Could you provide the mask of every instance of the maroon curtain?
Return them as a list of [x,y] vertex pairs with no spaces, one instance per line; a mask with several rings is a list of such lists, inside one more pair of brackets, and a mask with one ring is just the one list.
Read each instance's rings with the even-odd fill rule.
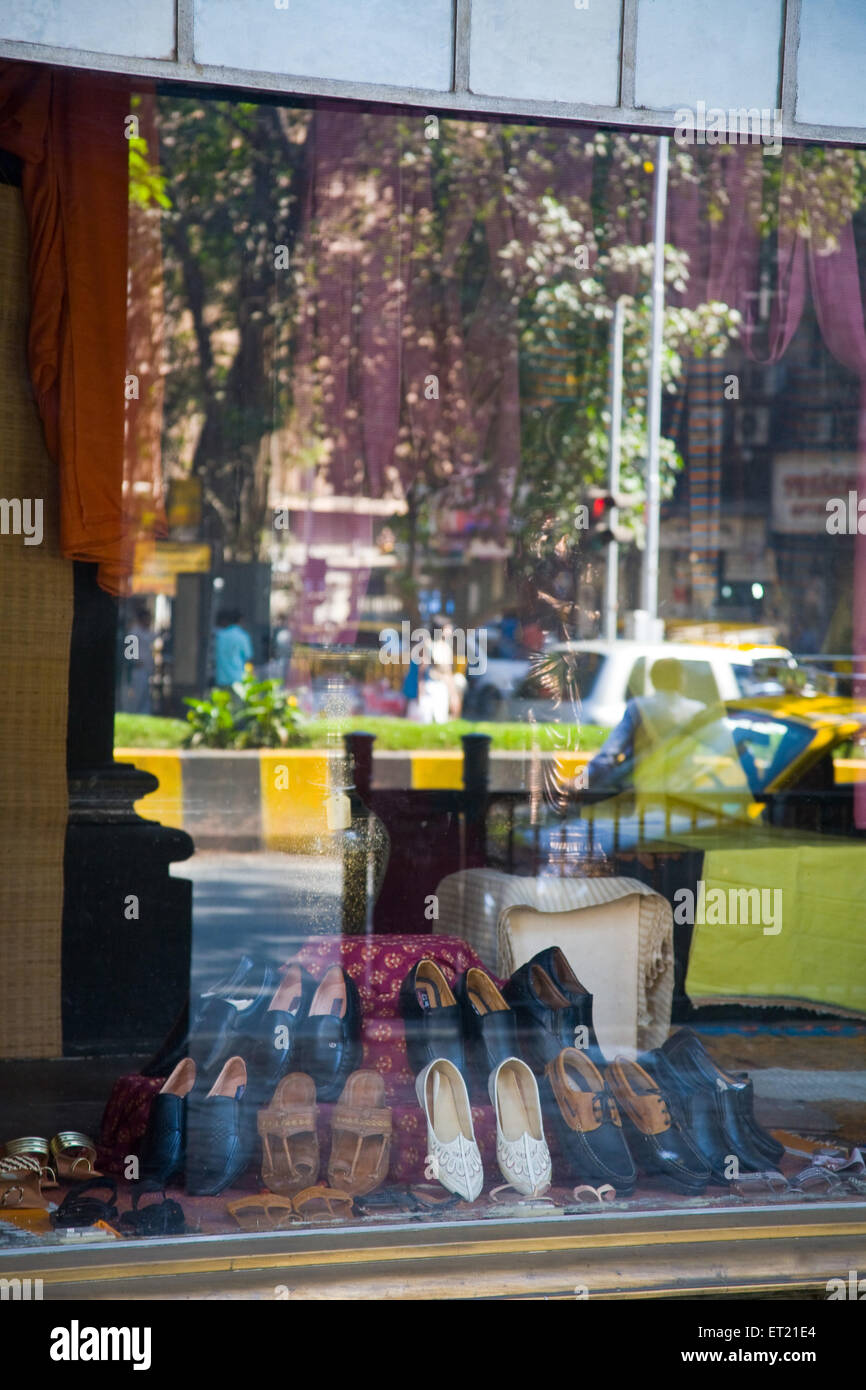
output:
[[[480,133],[468,122],[450,123],[446,137],[455,152],[445,196],[437,184],[434,218],[433,145],[419,120],[388,120],[327,108],[317,111],[314,125],[312,171],[300,257],[302,296],[296,394],[303,432],[329,440],[328,475],[337,494],[383,496],[399,484],[405,492],[416,482],[437,489],[446,505],[475,507],[503,533],[520,462],[519,301],[534,273],[528,253],[540,198],[548,188],[587,215],[592,174],[592,140],[569,131],[504,133],[494,127]],[[470,255],[478,256],[479,229],[484,241],[483,280],[471,307],[467,310],[466,275]]]
[[[858,497],[866,497],[866,332],[863,301],[853,226],[850,217],[835,238],[836,244],[829,249],[810,242],[809,265],[810,279],[816,314],[825,343],[836,358],[860,378]],[[853,613],[853,653],[857,657],[855,689],[858,695],[866,695],[866,666],[862,660],[866,649],[866,537],[858,532],[855,538]],[[860,829],[866,827],[866,783],[860,782],[855,786],[855,822]]]

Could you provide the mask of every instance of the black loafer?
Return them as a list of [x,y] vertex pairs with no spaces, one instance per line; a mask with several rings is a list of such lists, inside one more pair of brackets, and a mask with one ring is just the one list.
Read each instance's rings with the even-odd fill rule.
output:
[[666,1097],[645,1070],[639,1064],[619,1056],[607,1069],[607,1076],[621,1115],[628,1146],[640,1171],[663,1179],[666,1185],[689,1195],[701,1195],[711,1178],[710,1168],[692,1140],[672,1113]]
[[529,963],[541,966],[570,1002],[586,1031],[584,1043],[579,1049],[585,1051],[597,1069],[607,1064],[600,1048],[593,1024],[593,997],[579,981],[562,950],[554,946],[537,953]]
[[196,1082],[196,1064],[190,1056],[186,1056],[175,1068],[161,1090],[154,1096],[140,1153],[142,1177],[165,1185],[174,1177],[182,1177],[186,1162],[186,1099]]
[[514,973],[503,989],[503,996],[516,1015],[521,1055],[538,1074],[566,1048],[573,1047],[583,1038],[586,1026],[584,1005],[574,1003],[566,996],[543,966],[531,961]]
[[461,1015],[466,1054],[474,1069],[477,1081],[486,1090],[489,1076],[503,1061],[520,1056],[515,1016],[497,987],[483,969],[472,967],[458,979],[455,992]]
[[248,1095],[256,1106],[263,1106],[270,1100],[278,1083],[294,1066],[297,1027],[307,1014],[316,989],[316,982],[300,964],[290,964],[282,971],[282,978],[265,1012],[257,1012],[248,1029],[239,1034],[236,1051],[247,1060],[248,1080]]
[[196,1078],[196,1066],[190,1057],[180,1061],[153,1100],[140,1155],[141,1177],[158,1183],[163,1187],[173,1178],[182,1176],[185,1168],[187,1098],[194,1086]]
[[256,1110],[245,1096],[247,1080],[246,1066],[242,1058],[235,1056],[227,1061],[210,1091],[204,1096],[191,1095],[188,1101],[187,1116],[187,1191],[194,1195],[216,1195],[233,1184],[250,1165],[254,1151]]
[[399,1005],[404,1024],[406,1048],[410,1066],[416,1077],[432,1060],[443,1059],[452,1062],[465,1077],[466,1067],[461,1010],[443,973],[433,960],[425,958],[417,963],[404,979],[400,990]]
[[731,1108],[736,1114],[740,1123],[751,1138],[755,1151],[763,1156],[771,1166],[777,1167],[786,1152],[785,1147],[775,1139],[758,1121],[754,1112],[754,1091],[752,1079],[746,1074],[735,1075],[729,1094]]
[[732,1145],[730,1152],[737,1154],[748,1171],[759,1171],[778,1164],[784,1154],[784,1147],[760,1126],[754,1114],[754,1095],[752,1083],[748,1076],[728,1073],[718,1066],[699,1038],[690,1028],[680,1028],[659,1049],[660,1054],[681,1080],[683,1087],[694,1091],[703,1086],[718,1095],[720,1115]]
[[730,1160],[734,1152],[734,1143],[726,1131],[717,1092],[705,1086],[690,1086],[677,1069],[671,1066],[660,1049],[640,1056],[638,1062],[652,1078],[666,1098],[680,1126],[688,1132],[709,1166],[713,1183],[727,1186],[732,1176]]
[[312,1077],[316,1085],[317,1099],[326,1102],[338,1100],[351,1073],[360,1067],[362,1056],[361,1025],[362,1019],[360,996],[354,981],[338,964],[326,970],[309,1005],[309,1011],[297,1026],[295,1034],[295,1054],[292,1070],[301,1071]]
[[571,1175],[594,1185],[610,1183],[621,1197],[633,1192],[636,1179],[636,1169],[623,1132],[621,1118],[614,1098],[604,1078],[585,1052],[569,1047],[546,1067],[539,1084],[545,1113],[552,1117]]
[[199,1078],[213,1077],[221,1070],[228,1056],[240,1054],[239,1038],[255,1030],[279,983],[279,975],[275,966],[245,957],[230,978],[222,983],[212,992],[202,995],[189,1033],[188,1054],[195,1061]]

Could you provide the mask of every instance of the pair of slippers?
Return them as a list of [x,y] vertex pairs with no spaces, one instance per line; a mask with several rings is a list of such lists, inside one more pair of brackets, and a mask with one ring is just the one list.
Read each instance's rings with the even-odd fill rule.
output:
[[302,1190],[292,1197],[269,1193],[256,1194],[228,1203],[228,1210],[242,1230],[280,1230],[297,1220],[348,1219],[353,1213],[354,1198],[351,1193],[325,1186],[313,1185]]
[[[138,1185],[133,1195],[132,1208],[119,1216],[116,1203],[117,1185],[115,1179],[100,1176],[82,1184],[68,1193],[51,1219],[55,1229],[85,1228],[100,1223],[119,1227],[124,1234],[135,1236],[155,1236],[184,1233],[185,1229],[184,1212],[176,1201],[166,1198],[164,1190],[158,1182],[147,1180]],[[140,1206],[142,1196],[162,1193],[162,1201]],[[94,1190],[103,1190],[109,1194],[107,1198],[95,1197]]]
[[[386,1108],[383,1078],[375,1071],[357,1070],[350,1075],[332,1113],[331,1147],[327,1170],[329,1188],[323,1191],[338,1192],[352,1198],[370,1193],[384,1181],[389,1168],[392,1124],[390,1109]],[[258,1113],[257,1122],[263,1150],[262,1180],[270,1192],[292,1198],[315,1185],[321,1165],[315,1081],[304,1072],[294,1072],[280,1082],[269,1105]]]

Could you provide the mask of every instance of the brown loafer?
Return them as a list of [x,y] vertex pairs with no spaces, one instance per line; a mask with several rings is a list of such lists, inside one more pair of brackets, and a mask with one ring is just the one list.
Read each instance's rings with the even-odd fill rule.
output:
[[648,1174],[660,1176],[668,1186],[691,1195],[701,1194],[711,1178],[709,1167],[689,1135],[672,1116],[665,1096],[650,1076],[639,1064],[624,1057],[617,1057],[607,1070],[611,1087],[622,1112],[623,1124],[631,1150],[640,1168]]
[[603,1076],[585,1052],[574,1048],[565,1048],[546,1067],[542,1081],[548,1108],[555,1121],[561,1148],[569,1163],[572,1175],[596,1185],[603,1183],[611,1184],[620,1196],[632,1192],[636,1179],[636,1169],[624,1135],[618,1107]]

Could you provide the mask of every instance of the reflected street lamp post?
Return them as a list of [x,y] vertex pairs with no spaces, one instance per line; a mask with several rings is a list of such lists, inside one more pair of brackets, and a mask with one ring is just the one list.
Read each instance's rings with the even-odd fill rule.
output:
[[[610,420],[608,466],[608,487],[610,494],[614,496],[618,493],[620,480],[620,441],[621,435],[624,312],[624,299],[621,295],[615,303],[611,329],[610,387]],[[610,522],[614,537],[607,546],[606,569],[604,636],[609,642],[617,639],[619,546],[615,536],[617,517],[616,508],[610,511]]]
[[647,630],[646,637],[651,640],[658,636],[658,584],[660,499],[659,446],[661,423],[661,378],[664,310],[664,258],[668,171],[668,136],[658,138],[654,200],[654,245],[651,299],[651,332],[648,377],[647,422],[646,505],[645,511],[646,535],[642,584],[642,602]]

